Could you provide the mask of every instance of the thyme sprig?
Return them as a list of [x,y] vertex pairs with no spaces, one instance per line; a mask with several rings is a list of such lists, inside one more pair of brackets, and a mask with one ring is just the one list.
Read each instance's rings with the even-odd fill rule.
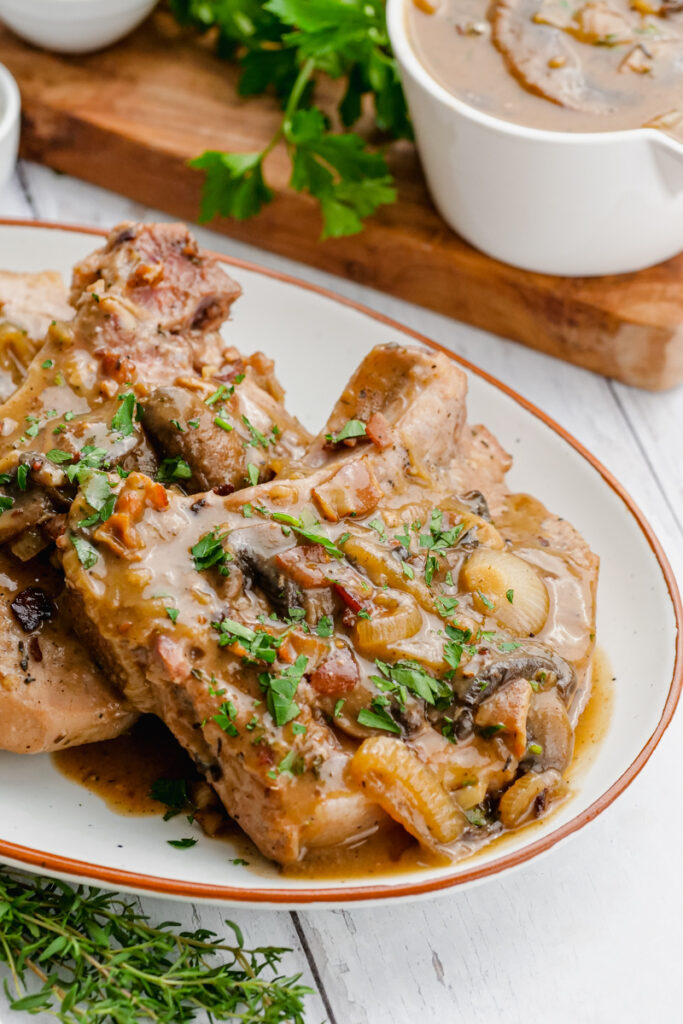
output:
[[64,1024],[136,1024],[147,1021],[177,1024],[195,1020],[200,1013],[207,1013],[211,1021],[239,1021],[250,1024],[304,1024],[304,997],[313,990],[299,983],[300,975],[286,976],[279,973],[282,955],[290,950],[277,947],[246,948],[240,928],[230,920],[225,922],[234,934],[230,942],[205,929],[185,932],[172,920],[155,925],[138,908],[134,899],[84,886],[73,887],[59,880],[33,877],[0,866],[0,959],[9,969],[3,985],[13,1011],[48,1012]]

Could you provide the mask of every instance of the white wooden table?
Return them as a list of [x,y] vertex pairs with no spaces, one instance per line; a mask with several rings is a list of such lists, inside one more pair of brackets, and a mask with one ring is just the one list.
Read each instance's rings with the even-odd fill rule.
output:
[[[529,1024],[672,1024],[683,1021],[683,771],[683,715],[681,711],[642,774],[606,813],[569,843],[507,877],[471,890],[401,907],[291,913],[239,910],[232,912],[250,943],[292,946],[285,968],[300,971],[320,994],[308,1000],[309,1024]],[[198,229],[200,241],[214,249],[244,257],[330,287],[423,332],[501,378],[558,420],[615,473],[649,517],[683,585],[683,390],[653,395],[625,387],[390,297]],[[123,219],[164,219],[164,215],[36,165],[23,164],[0,199],[0,214],[109,226]],[[145,911],[157,920],[172,918],[219,930],[226,913],[216,908],[181,906],[146,898]],[[2,1024],[42,1019],[9,1013],[0,993]],[[0,266],[11,266],[11,253],[0,253]]]

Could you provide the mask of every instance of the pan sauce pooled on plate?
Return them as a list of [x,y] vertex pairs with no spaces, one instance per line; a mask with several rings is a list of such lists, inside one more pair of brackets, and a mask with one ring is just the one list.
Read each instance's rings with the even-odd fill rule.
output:
[[560,131],[594,132],[656,126],[683,140],[683,3],[675,0],[601,0],[586,3],[581,0],[494,0],[490,5],[482,0],[408,0],[409,30],[419,59],[437,81],[459,98],[486,113],[527,126]]
[[[217,333],[240,289],[178,225],[126,225],[74,271],[74,320],[51,328],[26,377],[41,390],[23,384],[5,406],[18,426],[7,428],[0,452],[5,510],[0,517],[7,571],[0,577],[29,669],[46,627],[41,617],[18,613],[11,566],[29,565],[36,591],[46,555],[59,567],[45,584],[46,620],[67,614],[63,643],[90,655],[120,716],[105,735],[127,728],[135,712],[156,715],[168,727],[234,820],[266,856],[285,866],[339,851],[401,827],[432,857],[456,860],[492,838],[540,816],[565,796],[575,728],[590,689],[598,561],[575,529],[528,495],[510,494],[504,480],[512,460],[485,427],[466,424],[466,376],[450,358],[422,348],[378,346],[361,362],[319,434],[312,439],[285,407],[269,359],[242,356]],[[60,747],[98,738],[61,709]],[[29,685],[22,712],[33,750],[54,748],[54,737],[37,733]],[[22,748],[14,729],[10,743],[2,728],[12,673],[0,665],[0,747]],[[36,431],[19,430],[22,408]]]

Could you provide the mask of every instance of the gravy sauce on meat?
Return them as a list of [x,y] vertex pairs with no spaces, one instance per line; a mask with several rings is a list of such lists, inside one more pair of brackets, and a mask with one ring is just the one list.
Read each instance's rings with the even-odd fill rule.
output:
[[[74,319],[53,326],[16,392],[0,408],[4,431],[0,454],[0,544],[9,568],[0,579],[0,602],[12,636],[35,652],[30,684],[0,676],[0,747],[32,753],[126,736],[59,757],[60,768],[127,813],[171,812],[197,822],[207,834],[252,842],[254,870],[273,870],[264,857],[286,871],[357,875],[461,860],[488,843],[540,820],[572,793],[577,724],[589,698],[594,661],[598,559],[574,526],[529,495],[510,492],[505,480],[513,459],[485,426],[467,423],[467,375],[442,353],[394,344],[375,346],[355,369],[321,431],[312,438],[285,408],[269,357],[228,348],[218,329],[241,290],[179,225],[122,225],[73,272]],[[79,650],[90,673],[63,671]],[[113,724],[103,731],[102,700],[113,701]],[[7,709],[16,705],[13,732]]]
[[[54,764],[65,777],[98,795],[112,811],[125,816],[160,816],[168,809],[149,794],[157,779],[183,779],[190,788],[200,778],[187,754],[160,721],[152,716],[143,716],[128,733],[115,739],[62,751],[52,755]],[[402,827],[390,823],[357,841],[326,848],[298,863],[284,868],[282,873],[289,877],[319,879],[364,878],[422,869],[433,865],[433,859]],[[598,647],[594,656],[589,698],[576,726],[574,755],[568,774],[569,785],[572,789],[598,752],[611,718],[614,694],[614,681],[608,659]],[[215,837],[226,840],[252,871],[269,874],[272,870],[247,837],[226,817]],[[510,834],[503,834],[494,840],[497,850],[506,844]],[[526,831],[540,827],[540,820],[524,826]]]
[[670,0],[498,0],[408,0],[407,11],[411,38],[419,59],[435,79],[459,99],[492,116],[539,129],[575,132],[597,132],[655,126],[683,141],[683,2]]

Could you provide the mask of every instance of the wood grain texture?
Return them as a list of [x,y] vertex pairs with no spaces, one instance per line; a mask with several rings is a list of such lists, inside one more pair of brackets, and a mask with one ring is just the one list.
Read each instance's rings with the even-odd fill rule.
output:
[[[268,174],[277,198],[251,222],[218,221],[211,226],[225,234],[383,291],[620,380],[649,389],[665,389],[683,380],[683,256],[640,273],[609,278],[565,279],[523,272],[488,258],[464,242],[444,224],[430,202],[414,149],[404,142],[391,146],[387,157],[399,185],[400,202],[382,209],[360,236],[319,242],[320,218],[314,202],[287,190],[288,163],[284,152],[276,149],[268,160]],[[236,73],[159,12],[129,39],[101,54],[70,59],[27,47],[5,30],[0,30],[0,57],[19,81],[24,113],[22,152],[26,156],[192,222],[196,220],[202,176],[187,167],[187,160],[208,148],[243,151],[261,149],[280,119],[276,104],[267,98],[243,100],[236,94]]]
[[[325,999],[311,999],[306,1024],[527,1024],[636,1024],[679,1021],[683,997],[680,860],[683,824],[676,799],[683,739],[683,716],[679,713],[643,773],[609,810],[573,840],[519,871],[471,890],[414,905],[299,913],[305,944],[287,913],[184,906],[146,897],[141,904],[154,921],[168,918],[219,930],[222,917],[232,913],[251,942],[281,942],[294,948],[286,968],[305,971],[305,979],[317,983]],[[337,282],[338,291],[424,333],[489,370],[551,414],[588,446],[624,482],[653,524],[683,583],[683,390],[651,395],[605,380],[431,312],[346,280]],[[16,179],[0,198],[0,214],[74,220],[108,226],[123,218],[157,219],[159,210],[142,207],[34,164],[20,167],[24,196]],[[200,243],[331,287],[330,277],[201,229]],[[10,1014],[0,989],[0,1018],[4,1024],[50,1024],[46,1015]],[[0,266],[11,266],[12,253],[0,252]],[[514,451],[514,434],[500,439]]]

